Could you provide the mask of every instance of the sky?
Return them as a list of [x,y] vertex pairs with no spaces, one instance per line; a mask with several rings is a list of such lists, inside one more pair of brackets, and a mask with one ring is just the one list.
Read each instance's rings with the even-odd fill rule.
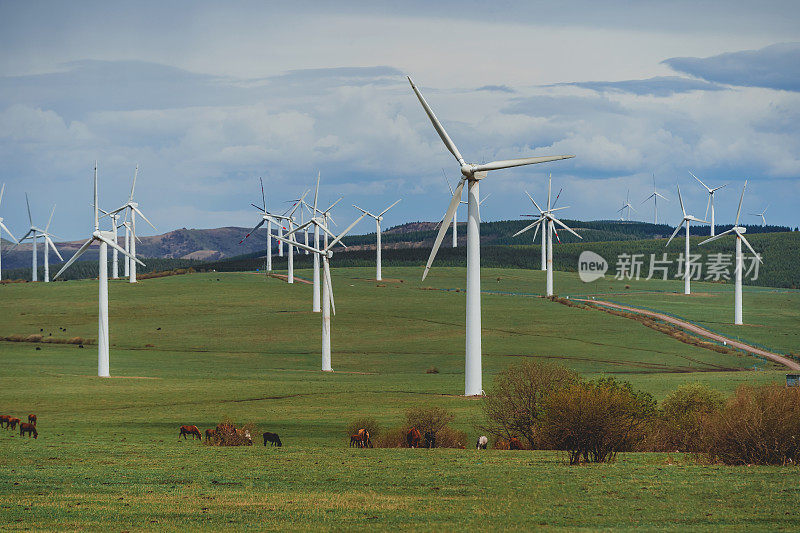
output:
[[[251,203],[261,204],[259,177],[264,179],[268,210],[281,212],[321,176],[320,205],[344,196],[335,213],[340,224],[358,216],[351,203],[378,212],[399,198],[403,200],[385,216],[384,226],[442,218],[450,197],[443,175],[455,184],[459,166],[437,136],[404,76],[412,77],[467,160],[475,163],[525,156],[575,154],[574,159],[492,172],[481,183],[483,221],[513,219],[534,209],[524,191],[543,201],[549,172],[567,219],[616,219],[628,193],[639,220],[653,221],[653,203],[642,203],[655,187],[670,201],[659,203],[659,221],[675,225],[681,218],[676,189],[678,183],[688,212],[703,218],[708,196],[689,171],[712,187],[728,184],[714,196],[718,223],[732,223],[744,181],[748,180],[741,221],[754,224],[764,208],[768,224],[799,226],[796,204],[800,198],[800,3],[793,1],[486,2],[290,2],[0,2],[0,183],[6,184],[0,215],[16,235],[28,230],[24,193],[28,193],[35,225],[45,225],[53,204],[57,204],[51,231],[62,240],[78,240],[91,233],[92,168],[98,160],[101,208],[115,208],[126,202],[136,164],[139,168],[135,199],[157,230],[138,223],[139,234],[157,234],[175,229],[254,225],[259,219]],[[355,232],[374,230],[366,220]]]

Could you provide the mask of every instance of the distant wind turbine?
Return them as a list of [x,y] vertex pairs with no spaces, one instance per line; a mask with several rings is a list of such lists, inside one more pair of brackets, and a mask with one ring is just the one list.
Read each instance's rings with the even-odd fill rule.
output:
[[32,240],[32,281],[38,281],[37,246],[37,242],[40,235],[42,237],[44,249],[43,253],[44,261],[44,281],[49,283],[49,249],[50,247],[63,262],[63,259],[53,243],[52,239],[53,235],[49,233],[49,227],[51,223],[55,208],[55,203],[52,209],[48,224],[44,230],[33,224],[28,197],[26,192],[26,203],[30,225],[30,229],[17,243],[12,249],[16,248],[23,241],[28,240]]
[[134,201],[134,195],[136,182],[138,174],[138,165],[136,165],[132,185],[131,192],[128,201],[122,206],[109,212],[109,215],[126,211],[125,216],[125,222],[127,222],[128,215],[130,215],[130,224],[126,225],[126,235],[129,231],[130,237],[125,239],[129,242],[129,247],[126,254],[129,262],[127,270],[129,277],[129,283],[137,283],[136,272],[136,262],[129,261],[131,257],[136,258],[136,241],[138,238],[136,232],[136,217],[137,213],[143,219],[155,230],[155,226],[149,221],[139,208],[139,204]]
[[402,200],[399,199],[385,209],[380,213],[376,215],[361,208],[354,204],[352,206],[361,211],[365,214],[375,219],[376,223],[376,280],[382,280],[381,261],[381,222],[383,219],[383,215],[391,209],[391,208]]
[[665,247],[669,245],[672,240],[680,230],[685,223],[685,241],[684,264],[684,293],[687,295],[691,294],[690,287],[690,222],[694,221],[696,222],[707,223],[707,221],[697,218],[692,215],[687,214],[683,204],[679,186],[677,186],[678,195],[683,217],[681,221],[677,226],[675,230],[667,242]]
[[[618,211],[622,214],[620,220],[626,221],[624,220],[630,221],[630,211],[632,210],[635,212],[637,212],[630,203],[629,198],[629,189],[628,189],[625,202]],[[628,209],[627,214],[627,220],[625,217],[625,211],[626,207]]]
[[752,216],[756,216],[761,217],[762,221],[762,227],[766,226],[765,213],[769,206],[768,204],[760,213],[748,213]]
[[714,199],[714,193],[728,184],[724,184],[721,186],[713,188],[708,187],[707,185],[691,172],[689,170],[689,174],[693,177],[708,191],[709,197],[707,204],[706,212],[703,218],[707,218],[710,207],[711,216],[710,221],[710,235],[713,236],[715,235],[715,220]]
[[[0,248],[2,247],[2,231],[5,231],[12,240],[17,244],[19,244],[19,242],[5,225],[3,222],[4,218],[0,217]],[[0,280],[2,278],[2,254],[0,249]],[[0,202],[1,204],[4,191],[5,182],[0,189]]]
[[645,199],[642,203],[646,202],[652,198],[654,202],[654,225],[658,225],[657,208],[657,202],[658,198],[662,198],[663,200],[668,201],[668,199],[656,191],[656,186],[655,177],[653,173],[653,182],[654,188],[652,194]]

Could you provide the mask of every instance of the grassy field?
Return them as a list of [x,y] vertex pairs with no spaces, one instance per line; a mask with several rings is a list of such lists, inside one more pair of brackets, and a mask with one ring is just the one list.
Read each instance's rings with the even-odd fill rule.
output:
[[[408,528],[434,530],[479,527],[530,528],[715,529],[721,526],[767,529],[795,529],[799,525],[797,468],[703,466],[682,455],[627,453],[610,465],[569,467],[560,453],[458,450],[361,450],[347,448],[346,422],[360,416],[374,416],[386,427],[401,425],[405,409],[425,405],[443,406],[456,414],[454,426],[477,438],[482,401],[463,398],[464,269],[436,268],[422,284],[418,268],[385,269],[382,284],[370,279],[373,269],[350,268],[333,270],[337,314],[333,319],[333,373],[319,373],[320,316],[311,312],[311,286],[299,282],[292,286],[254,274],[197,274],[145,280],[137,284],[110,283],[111,379],[96,379],[96,346],[0,342],[0,412],[21,416],[33,411],[39,415],[39,440],[23,439],[9,431],[0,431],[0,525],[48,529],[120,529],[176,528],[294,529]],[[701,381],[728,393],[741,383],[782,382],[786,371],[746,355],[718,353],[685,344],[630,320],[596,311],[577,309],[529,296],[545,285],[540,271],[483,269],[483,323],[484,385],[487,389],[495,372],[527,357],[560,362],[588,376],[615,374],[661,398],[681,383]],[[96,337],[96,281],[0,285],[0,336],[39,334],[58,337]],[[214,448],[176,440],[181,423],[209,427],[226,418],[280,433],[284,448]],[[575,276],[558,272],[556,289],[639,298],[652,308],[674,282],[607,283],[587,289]],[[767,323],[772,301],[745,291],[746,322]],[[789,327],[800,306],[798,292],[781,293]],[[705,312],[724,322],[725,301],[708,297]]]

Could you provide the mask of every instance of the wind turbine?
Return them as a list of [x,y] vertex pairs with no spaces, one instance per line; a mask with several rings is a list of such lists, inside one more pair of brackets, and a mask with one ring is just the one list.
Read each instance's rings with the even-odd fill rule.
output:
[[[453,218],[452,225],[453,223],[452,240],[452,247],[455,248],[457,247],[457,215],[458,207],[453,213]],[[455,194],[455,193],[443,169],[442,168],[443,176],[447,184],[450,191],[451,196]],[[461,204],[466,202],[460,201]]]
[[108,314],[108,277],[107,250],[109,246],[124,254],[132,261],[144,265],[144,264],[119,246],[113,239],[113,232],[99,230],[99,223],[97,164],[95,161],[94,174],[94,230],[91,236],[65,264],[53,278],[56,279],[83,254],[93,243],[98,242],[100,246],[98,258],[98,272],[99,290],[98,301],[99,305],[98,322],[98,377],[110,377],[109,366],[109,337]]
[[391,209],[391,208],[402,200],[399,199],[377,215],[375,215],[353,204],[353,207],[361,211],[365,214],[375,219],[376,223],[376,280],[380,281],[382,280],[381,261],[381,222],[383,219],[383,215]]
[[689,174],[693,177],[708,191],[709,197],[707,204],[706,212],[704,218],[708,217],[709,206],[711,211],[710,228],[710,235],[715,237],[715,221],[714,198],[714,193],[718,190],[726,186],[728,184],[724,184],[718,187],[712,188],[709,187],[696,176],[691,172],[689,170]]
[[51,247],[63,262],[63,259],[54,244],[51,238],[53,236],[49,232],[49,228],[55,209],[55,203],[54,205],[47,225],[44,230],[33,224],[28,197],[26,192],[26,203],[30,225],[30,229],[17,243],[12,249],[15,248],[22,242],[30,239],[32,242],[32,281],[38,281],[37,246],[38,236],[42,236],[44,251],[44,281],[49,283],[49,252],[48,247]]
[[266,204],[263,185],[263,181],[260,177],[262,197],[262,208],[252,203],[250,204],[261,212],[262,218],[239,242],[241,244],[252,234],[262,226],[266,221],[267,225],[266,248],[267,271],[272,271],[272,224],[274,223],[282,230],[284,228],[280,220],[287,220],[287,217],[271,213],[266,210]]
[[[304,202],[306,207],[310,212],[312,216],[310,220],[305,223],[306,227],[310,224],[314,224],[314,248],[320,249],[320,228],[323,232],[325,246],[327,246],[329,235],[334,236],[328,229],[328,218],[333,222],[330,212],[342,199],[341,196],[335,201],[325,210],[319,210],[317,206],[318,202],[318,197],[320,177],[319,172],[316,184],[313,207]],[[319,254],[313,254],[313,287],[312,312],[320,312],[320,289]],[[344,243],[339,243],[344,247]]]
[[333,255],[333,247],[359,222],[367,215],[363,214],[352,223],[352,224],[323,248],[311,247],[287,237],[309,226],[312,222],[310,221],[289,231],[285,236],[278,236],[277,238],[285,241],[288,245],[309,251],[322,258],[323,265],[322,308],[322,371],[332,371],[331,362],[331,336],[330,332],[331,318],[331,309],[335,316],[335,307],[329,262]]
[[449,225],[459,204],[465,183],[468,183],[467,261],[466,343],[465,356],[465,395],[469,396],[482,394],[481,338],[480,264],[480,252],[479,183],[490,171],[575,157],[570,155],[548,156],[496,161],[483,164],[470,164],[465,161],[439,121],[409,76],[409,82],[418,99],[444,144],[458,162],[462,176],[455,190],[443,220],[422,277],[425,279]]
[[[129,230],[130,237],[125,239],[129,242],[129,246],[126,256],[136,258],[136,242],[137,238],[136,231],[136,223],[135,218],[137,213],[141,217],[155,230],[155,226],[149,221],[139,208],[139,204],[133,200],[138,170],[138,165],[136,165],[130,196],[127,202],[122,206],[114,210],[109,212],[109,214],[116,214],[126,209],[125,221],[127,222],[127,215],[130,214],[130,225],[126,227],[126,236]],[[142,263],[138,261],[132,262],[128,259],[129,263],[126,268],[129,278],[129,283],[136,283],[136,262]]]
[[[637,212],[634,207],[630,204],[629,197],[629,189],[628,189],[625,202],[618,211],[622,214],[620,220],[626,221],[624,220],[630,221],[630,210]],[[625,217],[625,213],[624,211],[627,207],[628,213],[627,220]]]
[[[307,189],[300,198],[293,200],[294,202],[290,208],[286,217],[288,224],[290,234],[295,226],[294,219],[294,215],[298,208],[302,208],[305,196],[311,191]],[[287,281],[290,285],[294,283],[294,254],[295,252],[293,244],[288,244],[287,277]]]
[[652,198],[654,202],[654,225],[658,225],[657,216],[657,200],[659,197],[666,201],[670,201],[665,197],[656,191],[656,186],[655,177],[653,173],[653,180],[654,188],[653,193],[649,196],[642,202],[643,204]]
[[732,228],[718,235],[709,238],[698,244],[702,245],[722,237],[727,234],[732,233],[736,236],[735,275],[734,308],[734,325],[742,325],[742,281],[743,265],[742,242],[744,242],[759,262],[763,264],[763,260],[755,251],[744,236],[747,228],[738,226],[743,198],[747,183],[746,179],[741,195],[735,223]]
[[679,186],[678,184],[677,188],[680,204],[683,216],[682,220],[677,226],[665,246],[668,246],[673,238],[677,235],[677,234],[685,223],[685,241],[684,264],[684,294],[688,295],[691,294],[690,289],[690,264],[689,260],[690,256],[690,224],[692,221],[704,223],[708,223],[707,221],[697,218],[692,215],[687,214],[683,204]]
[[[18,246],[19,242],[10,231],[3,223],[4,218],[0,217],[0,248],[2,247],[2,231],[4,230]],[[2,254],[0,249],[0,280],[2,279]],[[0,202],[1,204],[4,191],[5,183],[0,188]]]
[[761,217],[762,221],[762,227],[766,226],[765,213],[769,206],[770,205],[768,205],[759,213],[748,213],[752,216],[756,216]]
[[63,263],[63,258],[56,248],[55,244],[52,240],[53,235],[49,233],[49,228],[52,220],[56,205],[54,204],[45,229],[41,234],[43,238],[43,244],[44,248],[43,252],[44,264],[44,282],[49,282],[49,248],[51,248]]
[[[540,248],[541,256],[541,264],[540,271],[547,271],[546,232],[542,230],[541,237],[541,244]],[[537,225],[532,241],[535,245],[537,235],[540,228]],[[558,200],[563,189],[563,187],[557,195],[553,203],[554,208]],[[534,215],[526,214],[520,215],[527,217],[541,217],[542,212],[540,211],[539,215]]]
[[526,190],[527,195],[540,214],[538,219],[513,235],[515,237],[533,228],[538,232],[540,224],[542,227],[543,239],[547,244],[547,255],[546,296],[550,297],[554,295],[553,284],[553,268],[552,245],[552,236],[555,231],[554,224],[559,225],[576,236],[582,239],[582,237],[553,215],[553,212],[560,210],[567,209],[569,206],[557,208],[551,205],[551,175],[548,180],[547,207],[546,211],[541,209],[530,194]]

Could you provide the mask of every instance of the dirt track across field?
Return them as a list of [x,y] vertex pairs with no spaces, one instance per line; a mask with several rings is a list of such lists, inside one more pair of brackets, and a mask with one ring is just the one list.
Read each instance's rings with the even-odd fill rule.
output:
[[726,342],[729,346],[761,356],[783,365],[792,370],[796,371],[800,370],[800,364],[791,359],[779,354],[773,353],[721,335],[710,331],[689,322],[664,314],[656,312],[618,304],[606,301],[581,299],[573,298],[573,300],[584,303],[608,307],[652,317],[677,326],[685,330],[704,337],[720,342]]

